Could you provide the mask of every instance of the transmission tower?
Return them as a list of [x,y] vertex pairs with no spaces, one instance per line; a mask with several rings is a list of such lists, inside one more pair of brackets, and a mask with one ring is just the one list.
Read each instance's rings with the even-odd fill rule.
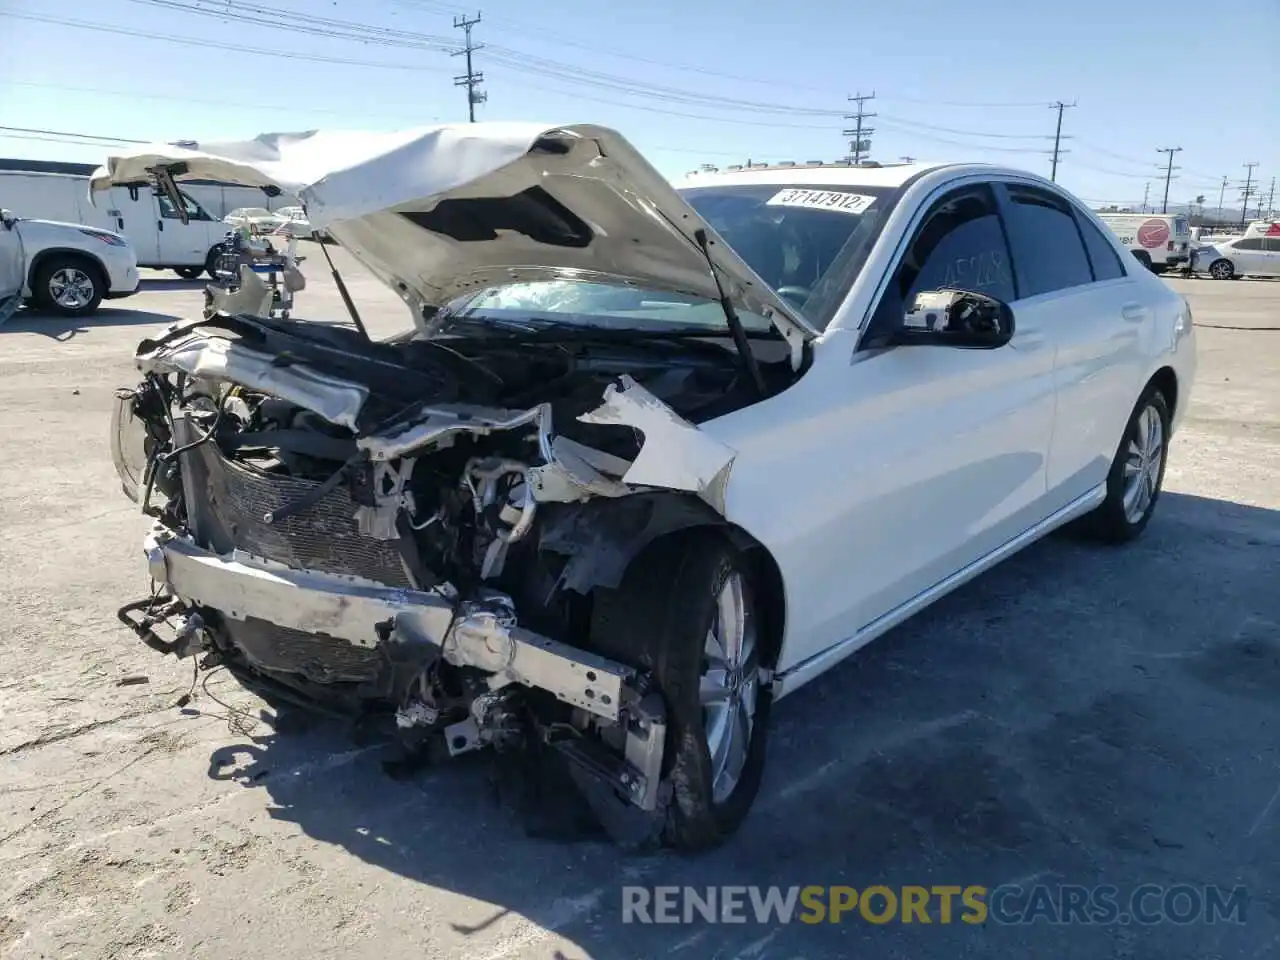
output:
[[464,31],[465,43],[464,49],[452,52],[454,56],[465,55],[466,73],[453,79],[455,86],[465,87],[467,92],[469,121],[475,123],[475,105],[487,102],[487,95],[480,87],[484,78],[483,73],[475,70],[473,66],[473,53],[483,48],[483,44],[474,44],[472,38],[472,28],[481,22],[481,14],[477,13],[474,19],[469,19],[465,16],[455,17],[453,27]]
[[876,114],[866,112],[865,107],[866,102],[875,98],[874,90],[870,95],[858,94],[847,99],[857,104],[855,114],[845,116],[844,119],[855,121],[855,127],[843,130],[842,135],[850,139],[849,159],[855,166],[861,161],[863,154],[870,150],[870,135],[875,132],[872,127],[865,125],[864,120],[877,116]]

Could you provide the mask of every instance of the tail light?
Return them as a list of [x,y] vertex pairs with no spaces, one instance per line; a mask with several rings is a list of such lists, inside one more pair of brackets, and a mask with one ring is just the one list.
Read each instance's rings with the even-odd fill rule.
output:
[[1167,251],[1173,251],[1175,247],[1174,241],[1170,240],[1167,244]]

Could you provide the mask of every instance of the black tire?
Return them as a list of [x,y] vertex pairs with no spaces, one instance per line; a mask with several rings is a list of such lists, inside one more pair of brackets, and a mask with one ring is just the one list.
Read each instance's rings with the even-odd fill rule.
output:
[[[62,316],[85,316],[97,310],[106,292],[107,283],[100,267],[87,257],[70,254],[54,254],[41,261],[35,273],[32,286],[33,299],[40,308]],[[57,291],[66,289],[68,279],[79,292],[74,299]]]
[[1133,254],[1134,258],[1145,268],[1154,272],[1152,262],[1149,254],[1145,251],[1135,251]]
[[222,244],[218,244],[211,248],[207,255],[204,267],[204,270],[211,279],[216,279],[216,271],[219,258],[222,256],[223,250]]
[[[1166,466],[1170,433],[1170,413],[1164,395],[1153,385],[1149,385],[1135,406],[1127,423],[1106,481],[1106,498],[1100,506],[1082,519],[1082,530],[1093,539],[1103,542],[1116,544],[1128,542],[1141,534],[1148,524],[1159,498]],[[1142,416],[1149,408],[1158,419],[1161,435],[1160,458],[1152,492],[1140,515],[1132,516],[1127,512],[1124,501],[1126,484],[1125,469],[1132,457],[1132,449]]]
[[183,267],[177,267],[173,268],[175,273],[182,279],[193,280],[198,278],[207,269],[203,266],[185,266]]
[[1236,276],[1233,263],[1229,260],[1224,258],[1219,258],[1211,263],[1208,270],[1209,274],[1213,279],[1222,280],[1227,280],[1234,279]]
[[633,561],[617,590],[599,590],[594,606],[591,629],[592,647],[601,653],[650,674],[665,699],[668,725],[663,774],[674,786],[662,837],[665,844],[683,850],[704,850],[720,844],[736,830],[746,816],[758,792],[764,769],[770,696],[755,672],[743,671],[743,676],[755,676],[755,708],[741,772],[728,795],[715,799],[712,763],[699,687],[708,662],[703,651],[717,612],[717,599],[728,578],[737,576],[743,586],[745,621],[754,630],[754,667],[768,660],[754,604],[750,568],[741,552],[711,530],[662,540]]

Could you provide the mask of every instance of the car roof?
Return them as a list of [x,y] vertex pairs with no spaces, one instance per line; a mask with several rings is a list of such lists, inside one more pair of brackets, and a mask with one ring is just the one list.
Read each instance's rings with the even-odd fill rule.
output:
[[789,185],[794,184],[881,187],[894,188],[902,185],[919,174],[940,168],[969,166],[964,164],[940,163],[904,163],[873,165],[841,163],[825,164],[793,164],[753,165],[739,169],[730,168],[694,171],[676,183],[676,188],[690,188],[702,186],[717,186],[763,184]]

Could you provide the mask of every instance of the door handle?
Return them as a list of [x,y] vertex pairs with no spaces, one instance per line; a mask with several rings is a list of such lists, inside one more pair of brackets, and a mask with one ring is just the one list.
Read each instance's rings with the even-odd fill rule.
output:
[[1122,317],[1125,321],[1133,323],[1140,322],[1148,317],[1148,310],[1144,305],[1137,303],[1131,303],[1123,306],[1121,312]]
[[124,227],[124,220],[121,216],[117,218],[118,231],[123,231]]
[[163,225],[163,220],[157,220],[158,230],[162,232],[164,228]]

